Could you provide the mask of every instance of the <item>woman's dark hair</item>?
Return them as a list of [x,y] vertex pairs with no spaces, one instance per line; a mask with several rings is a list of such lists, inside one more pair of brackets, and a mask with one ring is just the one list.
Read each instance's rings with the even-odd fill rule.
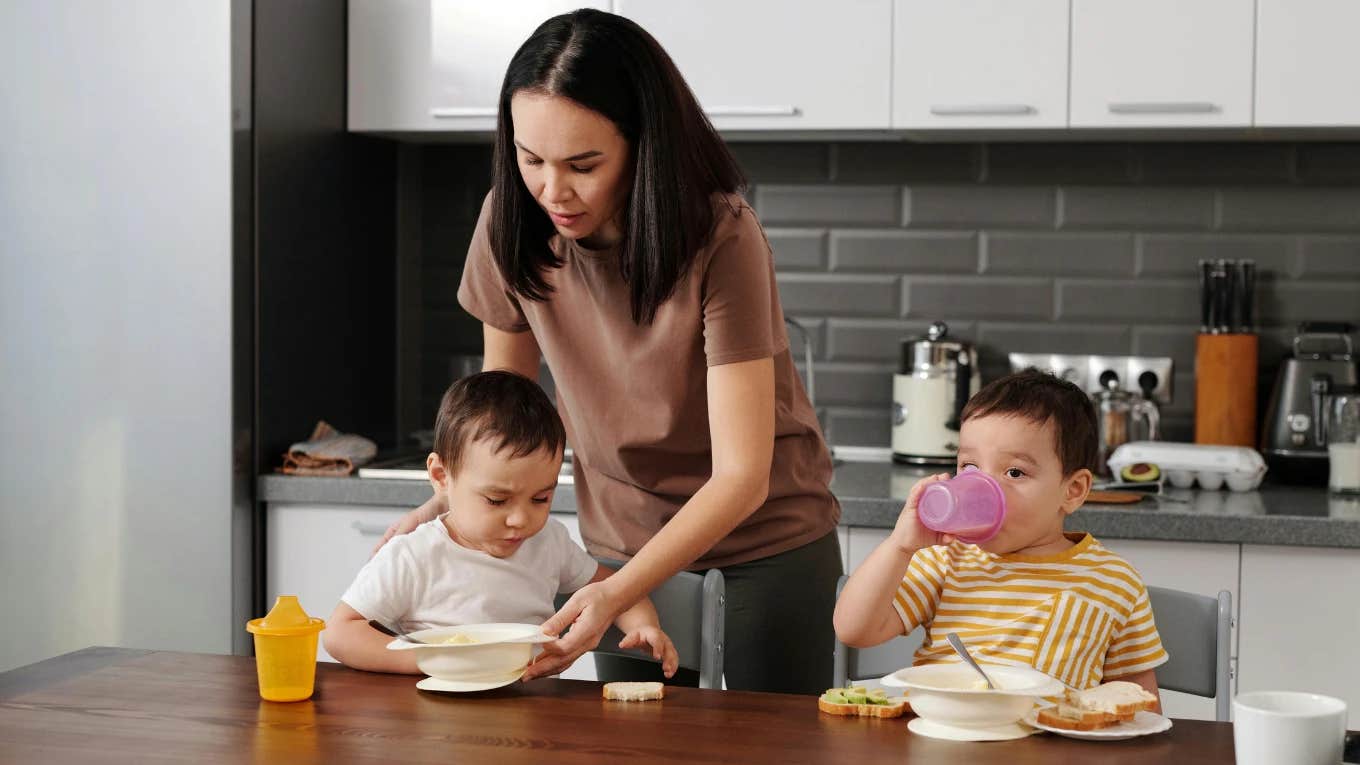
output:
[[699,249],[708,242],[714,223],[713,193],[734,193],[746,185],[741,169],[703,112],[669,56],[652,36],[631,20],[602,11],[583,9],[551,18],[536,29],[511,60],[500,92],[494,153],[490,241],[500,273],[515,294],[531,300],[546,300],[551,290],[543,273],[564,263],[548,246],[555,230],[549,218],[526,189],[517,162],[510,107],[513,94],[522,91],[565,97],[611,120],[629,144],[632,155],[632,190],[625,205],[618,269],[629,288],[632,316],[636,323],[650,323],[661,304],[671,296]]
[[434,450],[450,473],[456,475],[460,469],[463,456],[468,445],[484,438],[491,439],[497,453],[504,453],[509,457],[523,457],[541,450],[554,454],[564,449],[566,439],[564,425],[550,399],[536,382],[512,372],[495,370],[467,376],[451,384],[442,398],[436,417]]

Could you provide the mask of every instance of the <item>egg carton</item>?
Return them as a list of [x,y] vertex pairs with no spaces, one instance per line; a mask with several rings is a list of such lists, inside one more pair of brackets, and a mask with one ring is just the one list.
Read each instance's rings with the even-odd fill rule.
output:
[[1166,481],[1177,488],[1191,488],[1197,482],[1202,489],[1217,490],[1226,485],[1231,491],[1244,492],[1257,488],[1263,479],[1267,469],[1261,454],[1250,448],[1150,441],[1125,443],[1114,450],[1107,463],[1114,475],[1120,475],[1123,468],[1133,464],[1146,463],[1157,465]]

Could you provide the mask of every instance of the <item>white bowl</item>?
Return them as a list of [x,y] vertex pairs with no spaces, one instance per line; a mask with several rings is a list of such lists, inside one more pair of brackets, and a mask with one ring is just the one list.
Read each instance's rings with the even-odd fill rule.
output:
[[1062,694],[1066,686],[1053,677],[1032,668],[994,665],[982,665],[998,689],[977,688],[982,679],[970,668],[961,664],[934,664],[901,669],[881,679],[884,686],[905,687],[913,712],[923,718],[946,725],[968,728],[993,728],[1018,722],[1032,709],[1037,698]]
[[552,641],[551,637],[544,635],[537,624],[492,623],[433,628],[410,633],[412,637],[424,640],[440,640],[462,635],[475,642],[435,645],[420,644],[397,639],[388,644],[387,649],[416,651],[417,665],[422,672],[441,680],[466,683],[496,680],[522,671],[532,657],[535,644]]

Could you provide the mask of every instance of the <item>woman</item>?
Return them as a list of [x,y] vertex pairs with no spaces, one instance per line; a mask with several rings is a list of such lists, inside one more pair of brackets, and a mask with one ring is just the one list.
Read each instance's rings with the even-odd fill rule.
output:
[[[832,467],[827,447],[790,357],[768,243],[754,214],[738,194],[745,179],[669,58],[652,37],[627,18],[582,9],[547,21],[521,46],[508,67],[500,96],[493,183],[471,244],[458,297],[463,307],[484,323],[484,369],[506,368],[536,379],[541,356],[551,369],[571,444],[580,528],[593,555],[628,561],[615,576],[578,591],[544,627],[552,635],[571,627],[529,670],[528,677],[554,674],[597,645],[614,616],[680,570],[722,569],[727,583],[725,672],[728,688],[819,694],[831,680],[835,584],[843,569],[835,530],[840,508],[828,488]],[[632,660],[598,656],[600,679],[639,679],[655,669]],[[393,528],[399,533],[447,509],[432,499]]]

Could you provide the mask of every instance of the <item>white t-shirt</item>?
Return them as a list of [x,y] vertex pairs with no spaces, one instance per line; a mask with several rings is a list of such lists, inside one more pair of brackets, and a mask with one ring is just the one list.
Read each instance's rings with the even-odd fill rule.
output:
[[341,599],[367,619],[398,625],[405,631],[466,624],[503,622],[539,624],[555,614],[554,597],[559,593],[573,592],[591,581],[599,563],[571,539],[564,525],[551,517],[540,532],[525,540],[514,554],[503,559],[458,545],[448,534],[441,518],[422,524],[408,534],[392,538],[360,571]]

